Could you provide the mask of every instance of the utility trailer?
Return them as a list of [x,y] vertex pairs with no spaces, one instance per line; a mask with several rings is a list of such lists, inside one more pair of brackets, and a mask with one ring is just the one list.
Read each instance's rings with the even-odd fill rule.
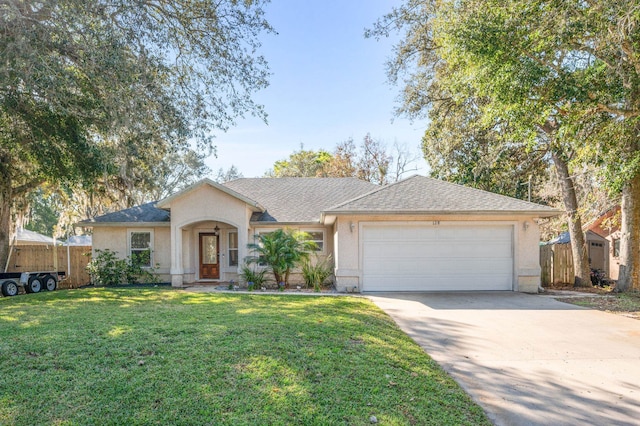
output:
[[0,290],[3,296],[13,296],[17,295],[19,291],[19,287],[23,287],[26,293],[37,293],[43,290],[52,291],[56,290],[59,281],[63,280],[66,276],[66,272],[44,271],[37,272],[10,272],[0,273]]

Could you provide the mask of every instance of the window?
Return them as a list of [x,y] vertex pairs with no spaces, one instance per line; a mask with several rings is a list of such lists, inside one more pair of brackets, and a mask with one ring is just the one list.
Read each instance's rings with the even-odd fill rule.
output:
[[129,231],[129,253],[132,263],[136,264],[142,267],[152,267],[152,257],[153,235],[151,231]]
[[[280,228],[275,228],[277,229],[266,229],[256,230],[256,232],[254,235],[254,244],[258,244],[258,245],[262,246],[262,241],[261,243],[260,237],[271,233],[279,229]],[[263,267],[267,266],[266,263],[260,262],[258,262],[258,266]],[[252,256],[253,255],[257,254],[254,252],[252,252]]]
[[228,235],[228,252],[229,266],[238,266],[238,236],[237,232],[230,232]]
[[617,258],[620,256],[620,239],[614,239],[613,242],[613,256]]
[[278,227],[278,229],[260,230],[258,230],[256,234],[258,237],[264,235],[266,235],[275,231],[279,229]]
[[324,251],[324,231],[312,230],[307,230],[303,232],[305,232],[310,235],[310,241],[312,241],[316,243],[317,247],[317,251],[322,252]]

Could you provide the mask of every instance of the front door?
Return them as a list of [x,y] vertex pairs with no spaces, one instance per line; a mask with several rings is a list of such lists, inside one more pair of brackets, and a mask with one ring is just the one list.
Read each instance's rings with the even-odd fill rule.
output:
[[219,279],[220,275],[219,264],[219,236],[213,233],[199,233],[200,261],[200,279]]

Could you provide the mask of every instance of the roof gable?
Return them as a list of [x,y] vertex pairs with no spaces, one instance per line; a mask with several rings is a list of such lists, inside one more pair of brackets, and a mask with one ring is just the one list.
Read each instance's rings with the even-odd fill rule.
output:
[[612,207],[599,216],[594,220],[582,227],[585,230],[589,230],[602,237],[606,237],[620,230],[620,205]]
[[203,186],[207,185],[212,187],[227,194],[244,202],[252,207],[256,210],[262,211],[265,209],[258,202],[241,194],[226,186],[213,181],[209,178],[205,178],[172,195],[161,200],[157,203],[157,207],[162,208],[170,208],[172,202],[181,197]]
[[549,207],[481,190],[418,175],[414,176],[378,189],[328,209],[326,213],[334,214],[339,213],[430,213],[449,214],[460,213],[534,213],[546,216],[557,215],[558,211]]

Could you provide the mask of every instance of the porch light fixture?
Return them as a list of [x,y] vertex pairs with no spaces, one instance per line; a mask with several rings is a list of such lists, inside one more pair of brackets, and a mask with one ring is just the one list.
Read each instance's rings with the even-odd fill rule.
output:
[[355,228],[355,224],[352,222],[351,221],[349,225],[350,227],[350,232],[353,233]]
[[214,229],[214,235],[217,235],[215,236],[219,235],[220,228],[216,225]]

